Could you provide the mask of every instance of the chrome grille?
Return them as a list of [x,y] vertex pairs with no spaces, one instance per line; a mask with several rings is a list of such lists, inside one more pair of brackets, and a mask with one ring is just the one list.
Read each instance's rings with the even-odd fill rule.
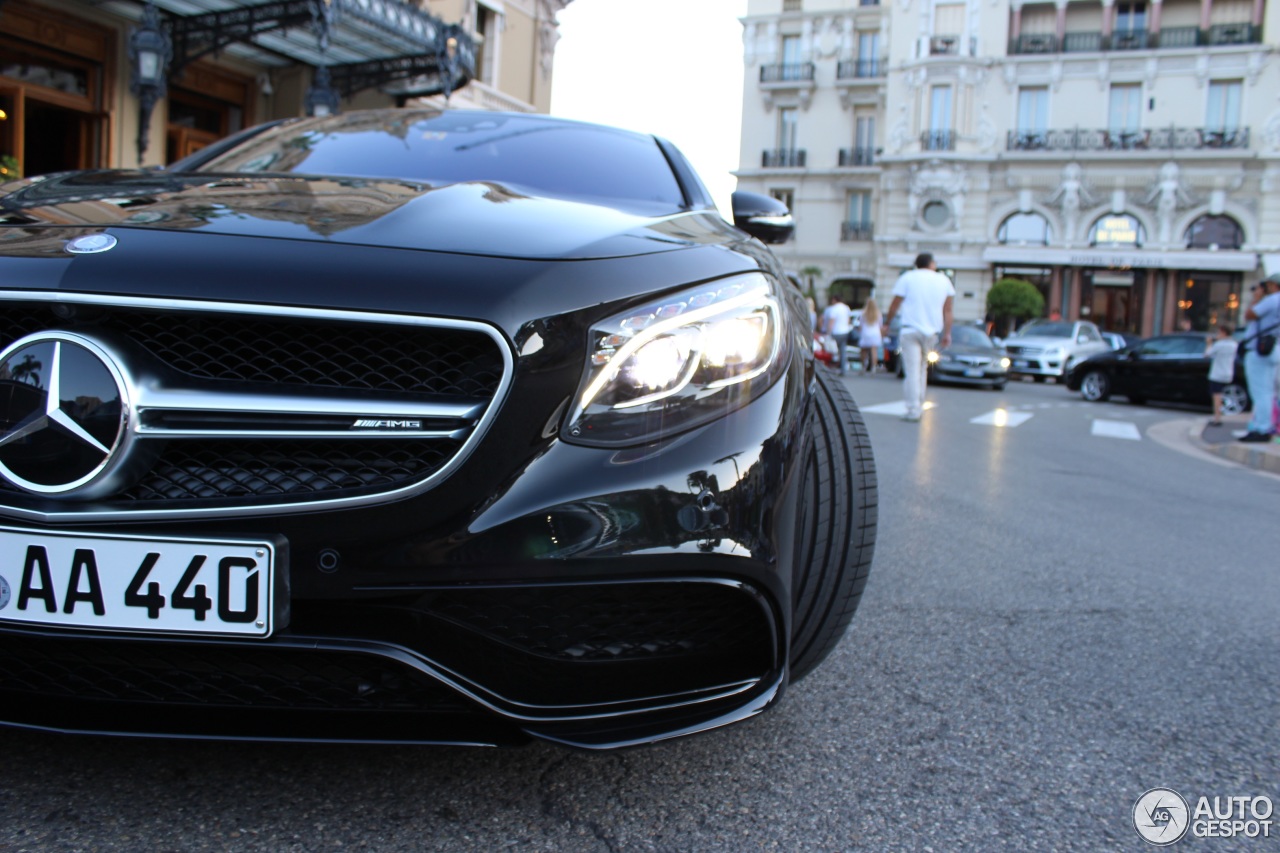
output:
[[71,294],[41,303],[26,293],[0,291],[0,349],[36,332],[71,333],[104,346],[132,386],[126,472],[87,501],[70,493],[65,501],[31,495],[0,478],[0,504],[15,514],[44,520],[102,518],[172,517],[187,512],[230,514],[285,511],[300,504],[320,501],[328,507],[420,492],[461,463],[491,418],[511,376],[512,356],[496,330],[474,322],[358,312]]

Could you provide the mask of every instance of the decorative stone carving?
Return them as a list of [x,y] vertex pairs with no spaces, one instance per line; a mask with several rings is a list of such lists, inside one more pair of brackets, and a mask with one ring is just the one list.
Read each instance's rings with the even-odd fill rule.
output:
[[1263,137],[1266,148],[1270,151],[1280,151],[1280,110],[1272,114],[1268,119],[1264,127]]
[[931,160],[927,165],[911,164],[908,194],[908,210],[914,227],[918,228],[922,204],[927,201],[944,201],[949,205],[953,214],[953,222],[958,222],[962,218],[965,199],[970,184],[966,168],[959,164]]
[[1170,160],[1161,166],[1156,186],[1145,196],[1144,203],[1148,206],[1154,206],[1156,213],[1158,229],[1158,242],[1167,245],[1171,242],[1172,236],[1173,221],[1179,207],[1190,205],[1193,199],[1182,185],[1179,166]]
[[1063,168],[1061,182],[1055,191],[1046,198],[1046,203],[1051,205],[1055,204],[1060,207],[1065,230],[1064,243],[1070,247],[1077,234],[1082,205],[1093,206],[1096,202],[1095,196],[1084,183],[1082,166],[1075,162],[1070,162]]

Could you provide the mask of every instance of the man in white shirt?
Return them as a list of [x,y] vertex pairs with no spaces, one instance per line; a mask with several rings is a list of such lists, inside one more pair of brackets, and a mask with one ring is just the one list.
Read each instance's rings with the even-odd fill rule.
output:
[[940,349],[950,345],[955,290],[949,278],[937,271],[934,259],[930,253],[922,253],[916,257],[915,268],[902,274],[894,285],[892,302],[884,318],[885,330],[901,310],[901,327],[899,338],[904,376],[905,420],[913,422],[919,421],[923,412],[927,373],[927,353],[936,346]]
[[839,374],[844,375],[847,369],[847,349],[849,335],[853,328],[852,311],[843,301],[840,296],[832,294],[830,298],[830,304],[824,311],[822,317],[822,331],[834,338],[837,344]]

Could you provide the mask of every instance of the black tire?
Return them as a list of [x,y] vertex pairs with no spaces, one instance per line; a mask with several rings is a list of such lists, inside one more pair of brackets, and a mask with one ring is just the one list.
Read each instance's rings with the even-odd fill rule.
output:
[[1146,398],[1138,395],[1130,394],[1127,396],[1130,403],[1134,405],[1145,405],[1147,401]]
[[991,385],[992,390],[999,391],[1003,391],[1006,386],[1006,382],[998,382]]
[[878,491],[875,467],[865,424],[845,385],[819,373],[814,412],[803,457],[798,513],[799,531],[792,588],[792,624],[789,660],[793,683],[807,674],[827,656],[843,636],[858,605],[872,562],[878,515]]
[[1083,399],[1092,402],[1103,402],[1110,398],[1111,390],[1111,381],[1104,371],[1091,370],[1081,378],[1080,388]]
[[1042,375],[1033,375],[1034,382],[1042,384],[1046,381],[1046,377]]

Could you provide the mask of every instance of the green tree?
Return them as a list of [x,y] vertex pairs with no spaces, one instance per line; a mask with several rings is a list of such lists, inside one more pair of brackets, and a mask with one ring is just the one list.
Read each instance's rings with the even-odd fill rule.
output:
[[993,285],[987,296],[987,313],[996,323],[998,327],[1006,328],[1014,321],[1020,321],[1044,315],[1045,301],[1038,289],[1028,281],[1014,278],[1002,278]]
[[816,292],[814,286],[814,278],[822,275],[823,271],[821,267],[814,265],[809,265],[804,267],[799,271],[801,275],[805,277],[807,288],[806,295],[816,298]]

